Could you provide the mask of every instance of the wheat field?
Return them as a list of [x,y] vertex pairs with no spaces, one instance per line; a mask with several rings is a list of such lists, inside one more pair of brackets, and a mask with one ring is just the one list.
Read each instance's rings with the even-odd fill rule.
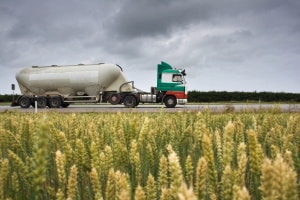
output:
[[171,199],[189,200],[200,199],[244,200],[249,199],[299,199],[300,153],[300,113],[284,113],[274,110],[259,112],[249,112],[218,114],[211,113],[207,110],[203,112],[187,112],[167,113],[163,111],[156,113],[87,113],[65,114],[55,112],[31,114],[27,113],[11,112],[0,113],[0,199],[76,199],[80,200],[91,199],[129,199],[143,200],[158,199],[164,200]]

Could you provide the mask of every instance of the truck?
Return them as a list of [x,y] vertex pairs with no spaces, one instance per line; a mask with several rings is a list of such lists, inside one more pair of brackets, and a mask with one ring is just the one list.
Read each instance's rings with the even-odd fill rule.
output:
[[15,104],[23,108],[28,108],[35,105],[39,108],[65,108],[74,103],[109,103],[113,105],[122,104],[128,108],[132,108],[136,107],[141,103],[159,103],[163,104],[168,108],[173,108],[178,104],[183,104],[187,103],[187,94],[185,78],[186,74],[184,69],[178,69],[174,68],[169,64],[163,61],[157,65],[157,83],[156,87],[151,87],[149,92],[142,91],[134,86],[134,81],[128,81],[124,75],[122,67],[116,64],[107,64],[103,63],[95,64],[88,64],[68,65],[34,66],[20,69],[16,74],[16,79],[20,89],[21,95],[16,100]]

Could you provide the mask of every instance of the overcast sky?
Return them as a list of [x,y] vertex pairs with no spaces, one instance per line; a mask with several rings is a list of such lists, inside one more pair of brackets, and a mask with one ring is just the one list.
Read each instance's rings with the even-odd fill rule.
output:
[[[156,68],[158,63],[165,61],[175,67],[186,69],[188,90],[209,91],[254,91],[291,92],[300,93],[300,0],[165,0],[53,0],[49,1],[41,0],[0,0],[0,94],[11,94],[11,83],[17,84],[14,73],[20,68],[35,65],[52,65],[100,63],[116,63],[122,66],[125,74],[129,80],[135,81],[135,86],[146,91],[150,91],[150,86],[156,86]],[[15,92],[19,92],[18,86]]]

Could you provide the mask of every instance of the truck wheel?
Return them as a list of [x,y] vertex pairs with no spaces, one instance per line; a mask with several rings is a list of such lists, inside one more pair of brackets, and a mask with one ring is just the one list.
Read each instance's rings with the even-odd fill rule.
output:
[[128,108],[132,108],[136,107],[137,103],[136,97],[129,95],[127,96],[125,96],[124,101],[124,106]]
[[26,96],[22,96],[19,101],[19,104],[21,108],[29,108],[31,104],[30,98]]
[[114,93],[110,95],[108,100],[110,104],[111,103],[113,105],[119,104],[121,99],[119,94],[115,93]]
[[47,101],[46,97],[40,96],[41,97],[37,97],[37,107],[40,108],[45,108],[46,107],[48,102]]
[[49,107],[52,108],[59,108],[61,105],[61,101],[60,97],[56,96],[58,97],[51,97],[49,100]]
[[167,96],[166,98],[165,96],[164,103],[167,108],[174,108],[176,106],[177,102],[176,97],[172,96]]
[[66,108],[71,104],[64,102],[60,105],[64,108]]

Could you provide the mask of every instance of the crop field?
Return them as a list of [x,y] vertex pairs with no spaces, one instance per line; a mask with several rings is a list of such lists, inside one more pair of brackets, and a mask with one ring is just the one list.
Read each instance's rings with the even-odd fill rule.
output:
[[300,113],[284,113],[272,108],[263,112],[211,113],[207,110],[200,112],[185,112],[167,113],[163,111],[155,113],[60,113],[56,112],[38,113],[23,113],[12,111],[0,113],[0,199],[104,199],[144,200],[158,199],[162,200],[173,199],[187,200],[206,199],[218,200],[279,199],[295,200],[300,198],[299,192],[300,164]]

